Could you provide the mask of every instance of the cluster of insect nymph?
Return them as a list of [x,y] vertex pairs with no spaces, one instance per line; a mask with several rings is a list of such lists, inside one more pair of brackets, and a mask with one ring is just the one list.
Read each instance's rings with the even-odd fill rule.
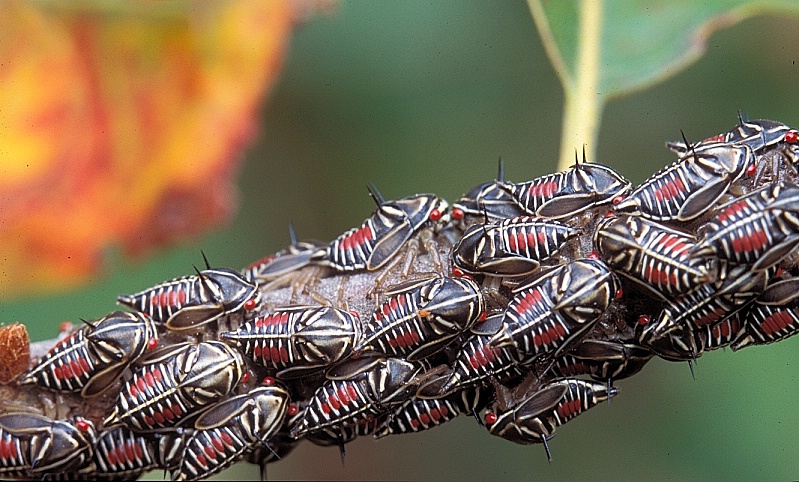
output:
[[244,459],[262,467],[288,454],[301,441],[341,447],[358,436],[382,437],[430,429],[463,414],[475,417],[489,433],[522,444],[542,444],[550,458],[549,441],[558,426],[619,393],[613,382],[635,374],[654,356],[691,363],[707,351],[729,346],[732,350],[779,341],[799,332],[799,187],[795,170],[799,157],[799,132],[776,121],[742,121],[732,130],[696,143],[670,142],[678,159],[636,187],[608,166],[582,161],[569,170],[518,184],[499,178],[472,188],[451,206],[436,195],[422,194],[387,202],[373,187],[370,192],[378,206],[367,220],[328,243],[292,240],[288,247],[241,270],[207,267],[118,300],[129,311],[116,311],[71,330],[15,382],[36,401],[21,407],[5,402],[0,420],[0,477],[41,478],[136,478],[150,470],[170,471],[173,480],[202,479]]

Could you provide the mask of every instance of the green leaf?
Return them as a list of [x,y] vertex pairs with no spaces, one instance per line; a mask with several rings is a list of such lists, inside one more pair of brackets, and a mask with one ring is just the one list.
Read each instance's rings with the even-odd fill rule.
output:
[[799,14],[799,2],[792,0],[719,0],[712,1],[608,0],[527,0],[549,57],[563,85],[565,102],[560,164],[560,170],[568,168],[575,148],[586,143],[588,152],[595,153],[602,108],[608,99],[650,86],[675,74],[704,54],[707,41],[714,31],[734,24],[754,15],[768,13]]

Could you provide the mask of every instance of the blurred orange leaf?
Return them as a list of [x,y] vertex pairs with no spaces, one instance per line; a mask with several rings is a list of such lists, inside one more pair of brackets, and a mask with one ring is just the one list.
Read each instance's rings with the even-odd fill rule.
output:
[[0,2],[0,256],[0,295],[5,298],[33,291],[48,291],[78,283],[101,267],[103,249],[119,244],[132,254],[194,235],[229,218],[236,205],[236,190],[233,183],[242,151],[253,135],[262,99],[279,72],[292,28],[309,3],[271,0],[267,2],[133,2],[75,6],[70,2]]

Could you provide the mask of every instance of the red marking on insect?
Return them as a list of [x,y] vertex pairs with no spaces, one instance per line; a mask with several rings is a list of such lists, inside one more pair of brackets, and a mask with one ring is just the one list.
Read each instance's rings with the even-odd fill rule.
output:
[[144,379],[140,377],[138,378],[137,378],[135,383],[137,388],[140,392],[147,392],[147,386]]
[[580,404],[580,400],[576,399],[575,400],[567,401],[563,403],[558,406],[557,411],[561,418],[568,419],[573,417],[580,413],[581,409]]
[[619,288],[615,294],[614,299],[618,300],[622,298],[623,296],[623,292],[622,288]]
[[82,420],[77,420],[75,424],[79,431],[84,432],[85,432],[89,431],[91,427],[88,421]]
[[529,195],[536,197],[549,197],[553,195],[557,190],[557,181],[549,181],[544,183],[531,185],[528,191]]
[[160,412],[154,412],[153,415],[153,419],[160,424],[164,424],[165,420],[166,422],[166,417]]
[[150,416],[145,414],[144,419],[145,424],[151,427],[155,425],[155,420]]
[[736,215],[747,207],[747,202],[744,200],[733,203],[718,213],[717,217],[716,219],[720,222],[725,222],[728,218],[736,216]]
[[175,419],[176,417],[173,411],[168,408],[164,408],[162,411],[163,414],[166,419],[171,421]]
[[495,424],[498,418],[497,415],[491,412],[487,412],[485,416],[485,423],[488,425]]
[[215,450],[214,450],[213,446],[209,445],[204,447],[204,451],[208,458],[212,460],[216,460],[217,459],[217,455]]
[[348,312],[356,318],[360,320],[360,315],[357,311],[353,310],[351,310]]
[[751,175],[750,176],[755,174],[757,170],[757,166],[755,164],[751,164],[751,165],[747,167],[746,172],[747,175]]
[[426,413],[421,413],[420,416],[420,420],[424,425],[428,425],[430,423],[431,419],[431,417]]
[[442,217],[442,213],[441,211],[437,209],[433,209],[430,213],[429,215],[429,219],[433,221],[437,221]]
[[248,299],[244,304],[243,306],[245,310],[249,311],[254,309],[258,305],[257,300],[253,299]]
[[683,242],[679,237],[666,233],[662,239],[662,243],[664,247],[671,250],[675,254],[683,254],[687,253],[690,249],[688,245]]
[[799,140],[799,134],[797,131],[791,130],[792,131],[788,131],[785,135],[785,142],[786,142],[790,144],[796,144]]
[[330,394],[327,399],[329,404],[331,408],[337,411],[341,408],[341,404],[335,394]]
[[742,232],[740,237],[733,237],[732,242],[733,250],[737,253],[749,253],[760,249],[768,243],[768,238],[766,233],[761,229],[758,230],[751,233]]
[[726,312],[725,310],[719,307],[708,313],[698,318],[694,323],[697,326],[703,326],[712,324],[720,319],[725,316]]
[[657,201],[664,201],[679,196],[681,191],[685,190],[685,187],[681,179],[675,177],[674,179],[666,181],[662,186],[654,190],[654,196]]
[[767,335],[771,335],[782,330],[791,324],[793,320],[789,314],[785,311],[781,310],[776,312],[765,318],[761,324],[761,327]]
[[175,415],[176,417],[180,417],[182,414],[182,410],[179,405],[175,404],[173,404],[171,408],[171,410]]
[[640,315],[637,321],[638,325],[646,325],[651,321],[651,317],[648,315]]
[[246,384],[250,379],[251,378],[250,373],[249,371],[245,371],[242,376],[241,381],[242,384]]
[[591,251],[587,256],[587,258],[592,259],[597,259],[599,258],[599,254],[594,250],[595,251]]
[[221,439],[217,438],[212,438],[211,441],[212,444],[215,449],[220,452],[224,452],[225,446]]
[[465,215],[464,211],[462,209],[458,208],[453,208],[452,211],[452,218],[458,220],[463,219]]
[[147,345],[147,350],[151,350],[156,348],[158,345],[158,339],[154,338],[149,339]]
[[208,466],[206,458],[201,454],[197,454],[196,457],[197,462],[204,467],[206,467]]
[[295,416],[298,412],[299,414],[299,407],[295,404],[291,403],[293,404],[289,404],[287,408],[287,412],[286,412],[288,416]]

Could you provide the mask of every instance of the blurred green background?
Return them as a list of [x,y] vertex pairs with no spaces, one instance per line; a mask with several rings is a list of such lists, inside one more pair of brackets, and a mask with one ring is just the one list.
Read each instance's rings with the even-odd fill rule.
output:
[[[227,228],[136,265],[109,252],[111,270],[81,291],[0,304],[0,322],[25,322],[35,340],[52,338],[62,320],[99,317],[115,308],[115,297],[192,271],[203,249],[214,265],[240,267],[287,244],[290,219],[300,237],[328,240],[362,221],[374,208],[365,186],[372,181],[388,199],[432,191],[452,201],[475,184],[494,178],[498,156],[505,161],[507,179],[520,182],[552,171],[558,155],[562,91],[544,52],[524,1],[416,1],[343,2],[330,18],[315,18],[295,33],[282,77],[265,106],[260,138],[247,152],[240,178],[240,212]],[[519,446],[490,436],[469,417],[430,432],[375,441],[365,438],[348,445],[346,463],[343,467],[337,449],[303,444],[284,460],[269,467],[273,479],[352,479],[451,480],[502,479],[791,480],[799,479],[799,337],[772,346],[751,348],[738,353],[712,352],[698,360],[694,381],[686,365],[653,360],[639,376],[619,382],[620,396],[559,429],[550,445],[554,461],[549,465],[541,446]],[[663,145],[667,139],[679,139],[681,128],[690,140],[699,140],[734,127],[739,109],[753,118],[769,118],[799,127],[799,19],[771,16],[754,18],[712,36],[705,56],[695,65],[653,88],[609,103],[603,119],[598,157],[637,183],[675,158]],[[224,477],[257,478],[256,468],[242,463]]]

